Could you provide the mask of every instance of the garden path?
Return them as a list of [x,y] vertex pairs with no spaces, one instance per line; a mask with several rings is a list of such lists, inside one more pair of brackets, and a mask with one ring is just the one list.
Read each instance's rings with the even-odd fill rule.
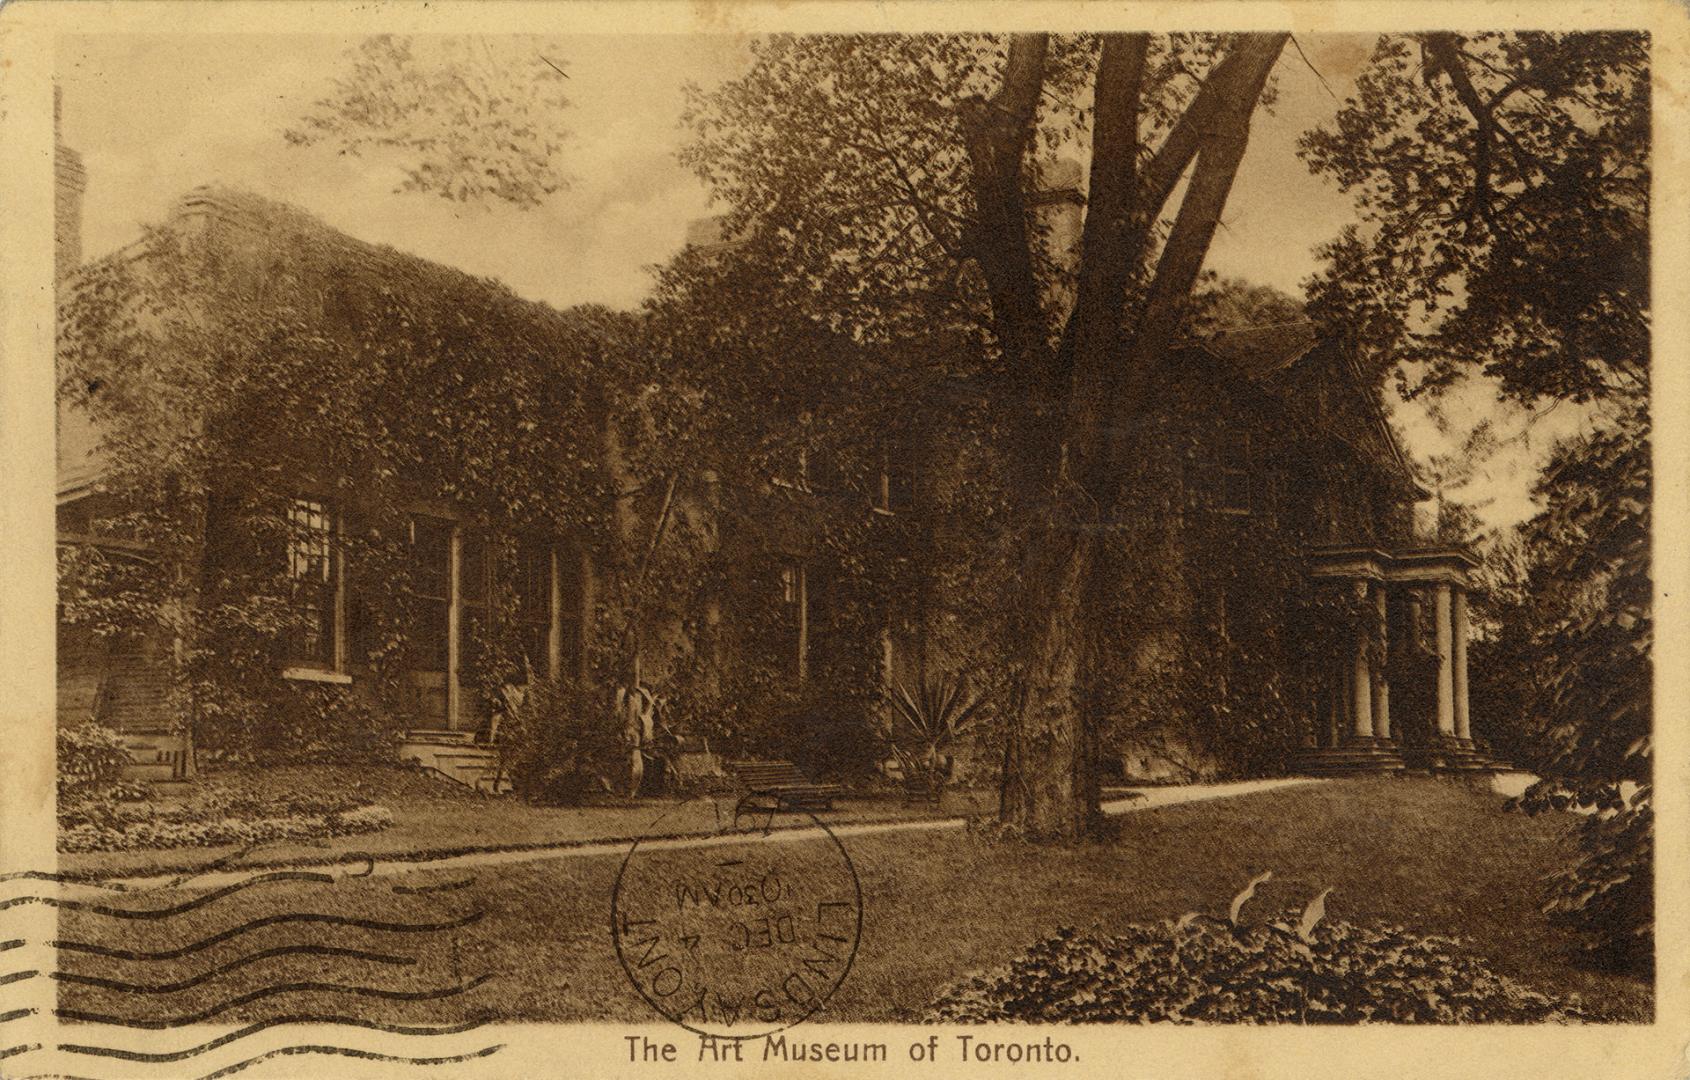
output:
[[[594,841],[507,850],[488,850],[435,858],[407,859],[401,857],[351,858],[347,861],[309,866],[309,870],[339,877],[378,876],[445,869],[468,870],[521,862],[625,854],[636,837],[626,836]],[[1293,786],[1326,782],[1317,778],[1293,777],[1219,783],[1112,789],[1101,805],[1104,813],[1112,815],[1212,799],[1232,797]],[[105,885],[131,891],[164,888],[216,889],[239,883],[272,866],[250,866],[237,869],[221,869],[188,877],[180,872],[108,879]],[[967,818],[953,817],[895,821],[843,823],[827,827],[838,838],[905,831],[959,829],[965,825]],[[745,833],[735,833],[663,837],[640,840],[646,849],[709,847],[743,842]],[[768,838],[782,843],[816,839],[822,831],[814,825],[774,826]]]

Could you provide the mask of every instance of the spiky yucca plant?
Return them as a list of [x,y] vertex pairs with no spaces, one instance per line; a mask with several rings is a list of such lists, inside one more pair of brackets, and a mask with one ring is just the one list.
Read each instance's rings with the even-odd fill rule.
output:
[[983,717],[984,699],[973,696],[962,679],[948,675],[923,678],[913,690],[901,681],[894,685],[889,696],[891,705],[887,740],[906,775],[924,777],[929,801],[936,803],[943,783],[943,764],[946,753],[964,738]]

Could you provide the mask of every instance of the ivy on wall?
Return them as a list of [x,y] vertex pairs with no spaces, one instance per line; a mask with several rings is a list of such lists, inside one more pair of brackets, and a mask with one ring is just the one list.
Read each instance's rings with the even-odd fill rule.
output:
[[[86,413],[100,433],[101,472],[91,506],[93,531],[140,547],[140,561],[84,544],[60,549],[63,620],[97,635],[153,638],[171,675],[175,720],[192,725],[201,744],[233,751],[357,744],[347,730],[379,730],[402,710],[423,588],[410,547],[410,516],[419,506],[442,508],[487,531],[495,566],[510,567],[518,536],[599,549],[608,545],[611,493],[601,454],[603,418],[627,380],[630,319],[592,308],[561,314],[520,300],[500,286],[343,237],[290,209],[241,195],[214,193],[196,215],[191,206],[132,248],[78,272],[61,303],[59,349],[60,399]],[[301,497],[319,500],[335,514],[333,543],[347,573],[348,664],[362,673],[358,697],[340,688],[293,689],[276,676],[289,662],[289,643],[308,630],[286,554],[302,528],[288,510]],[[472,686],[506,683],[519,668],[508,575],[498,576],[488,618],[474,626]]]

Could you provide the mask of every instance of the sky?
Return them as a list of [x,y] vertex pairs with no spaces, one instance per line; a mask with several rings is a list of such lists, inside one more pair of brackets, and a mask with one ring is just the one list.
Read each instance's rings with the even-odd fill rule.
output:
[[[589,301],[631,309],[649,292],[650,269],[681,249],[688,223],[711,212],[707,190],[674,158],[685,137],[680,125],[685,83],[713,86],[743,70],[749,55],[744,38],[728,35],[608,35],[559,37],[547,47],[567,68],[571,137],[563,154],[574,183],[534,210],[456,205],[431,195],[395,194],[399,171],[380,157],[346,157],[327,146],[289,147],[281,136],[329,89],[356,40],[345,36],[95,35],[62,39],[56,67],[63,94],[62,138],[82,154],[88,173],[83,239],[86,258],[96,258],[137,238],[142,224],[161,221],[178,197],[199,184],[222,183],[298,205],[346,233],[503,281],[523,296],[564,307]],[[1271,112],[1260,112],[1207,264],[1211,269],[1296,294],[1318,265],[1314,249],[1354,216],[1350,199],[1328,180],[1313,176],[1293,152],[1299,133],[1331,119],[1371,50],[1372,35],[1315,35],[1283,53],[1277,72],[1279,99]],[[1515,438],[1454,496],[1476,504],[1485,523],[1502,527],[1530,515],[1529,488],[1553,437],[1577,427],[1578,415],[1564,409]],[[1392,398],[1391,408],[1411,454],[1424,462],[1453,448],[1476,420],[1491,417],[1505,434],[1521,430],[1521,416],[1500,412],[1486,386],[1474,385],[1444,402],[1447,425]]]

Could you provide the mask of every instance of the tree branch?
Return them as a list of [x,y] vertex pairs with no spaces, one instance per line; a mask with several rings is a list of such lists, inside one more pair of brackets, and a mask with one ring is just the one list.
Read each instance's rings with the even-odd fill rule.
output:
[[959,103],[958,110],[970,163],[976,218],[964,232],[963,251],[978,261],[991,294],[993,327],[1009,365],[1029,389],[1039,388],[1049,373],[1049,359],[1027,231],[1025,196],[1021,184],[1021,165],[1033,134],[1048,48],[1048,34],[1016,35],[1011,42],[1001,88],[989,101],[974,96]]
[[[1126,289],[1141,261],[1148,230],[1143,228],[1138,171],[1140,102],[1149,41],[1146,34],[1105,34],[1095,84],[1095,116],[1088,203],[1081,243],[1081,257],[1075,304],[1058,353],[1057,379],[1091,389],[1105,376],[1111,351],[1121,329]],[[1088,417],[1073,418],[1083,427]]]
[[1150,365],[1171,347],[1185,303],[1201,269],[1248,142],[1250,121],[1269,74],[1289,34],[1243,34],[1221,66],[1204,90],[1214,89],[1210,132],[1157,265],[1141,314],[1123,362],[1125,386],[1113,395],[1111,423],[1106,425],[1105,449],[1090,462],[1079,462],[1082,482],[1109,505],[1114,494],[1106,485],[1127,452],[1132,418],[1141,400]]

